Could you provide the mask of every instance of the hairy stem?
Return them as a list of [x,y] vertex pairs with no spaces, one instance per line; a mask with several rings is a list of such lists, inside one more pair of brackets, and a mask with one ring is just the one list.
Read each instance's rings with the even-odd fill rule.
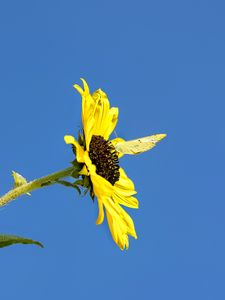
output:
[[57,180],[70,176],[74,171],[76,171],[75,167],[70,167],[65,169],[48,175],[32,181],[22,185],[16,188],[11,190],[4,195],[0,198],[0,207],[6,204],[12,200],[22,195],[30,192],[37,189],[42,188],[49,185],[57,183]]

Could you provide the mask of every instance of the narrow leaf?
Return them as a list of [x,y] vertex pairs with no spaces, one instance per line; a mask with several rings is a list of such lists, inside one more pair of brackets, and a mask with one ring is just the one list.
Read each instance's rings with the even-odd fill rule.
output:
[[67,187],[74,187],[73,184],[73,183],[63,180],[56,180],[56,182]]
[[74,184],[73,186],[77,191],[79,194],[80,195],[81,195],[81,191],[79,187],[78,186]]
[[43,248],[44,247],[40,242],[25,238],[17,236],[11,235],[0,234],[0,248],[8,246],[15,244],[33,244],[39,246]]
[[84,197],[88,192],[89,190],[90,192],[90,186],[88,189],[87,187],[84,191]]

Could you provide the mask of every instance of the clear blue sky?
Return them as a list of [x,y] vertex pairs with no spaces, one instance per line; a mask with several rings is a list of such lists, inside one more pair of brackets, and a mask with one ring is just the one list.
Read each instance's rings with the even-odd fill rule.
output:
[[87,197],[78,197],[72,189],[56,186],[34,192],[31,198],[25,196],[0,210],[0,231],[29,237],[44,242],[44,249],[33,246],[17,245],[0,250],[1,276],[1,299],[7,300],[72,299],[107,299],[200,300],[225,300],[225,142],[224,135],[225,85],[225,38],[224,1],[127,1],[71,1],[1,1],[0,10],[0,29],[1,35],[0,58],[0,91],[1,107],[0,130],[1,142],[0,173],[1,193],[5,192],[12,186],[11,170],[16,170],[30,180],[68,166],[73,157],[70,148],[62,141],[65,134],[76,134],[81,127],[80,118],[81,103],[79,94],[71,87],[82,77],[86,78],[93,91],[100,87],[107,93],[113,106],[119,106],[120,116],[117,133],[127,139],[131,139],[155,133],[167,133],[169,137],[150,152],[134,157],[124,157],[121,163],[135,183],[141,209],[129,212],[134,219],[139,239],[130,241],[130,249],[124,253],[113,243],[106,223],[96,227],[97,206]]

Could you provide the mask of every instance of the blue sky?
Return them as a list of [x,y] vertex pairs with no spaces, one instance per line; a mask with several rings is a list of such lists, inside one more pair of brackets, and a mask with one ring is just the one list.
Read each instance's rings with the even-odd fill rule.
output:
[[106,91],[113,106],[118,106],[120,110],[117,134],[127,140],[156,133],[167,133],[168,137],[150,152],[134,157],[124,157],[120,162],[135,183],[140,203],[140,210],[128,210],[134,219],[139,239],[130,241],[130,250],[123,252],[113,243],[106,223],[96,227],[97,206],[87,197],[78,197],[73,190],[58,185],[34,192],[31,197],[23,196],[0,210],[0,231],[29,237],[40,241],[45,245],[44,249],[33,246],[18,245],[2,249],[0,254],[1,274],[1,296],[3,300],[25,299],[139,299],[170,300],[225,299],[225,257],[225,150],[224,129],[225,29],[224,12],[225,6],[223,1],[117,1],[2,1],[0,12],[1,52],[0,85],[1,113],[0,124],[1,147],[0,168],[0,185],[2,194],[12,187],[11,171],[15,170],[31,180],[68,166],[73,157],[70,147],[64,144],[63,137],[66,133],[76,135],[81,126],[80,115],[81,105],[80,96],[72,87],[81,77],[85,77],[93,91],[99,87]]

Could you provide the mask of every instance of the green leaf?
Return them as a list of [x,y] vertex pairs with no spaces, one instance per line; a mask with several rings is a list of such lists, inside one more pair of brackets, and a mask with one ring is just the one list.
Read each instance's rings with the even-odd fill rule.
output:
[[56,180],[56,182],[67,187],[74,187],[73,183],[63,180]]
[[39,246],[43,248],[44,247],[40,242],[25,238],[17,236],[11,235],[0,234],[0,248],[8,246],[15,244],[33,244]]

